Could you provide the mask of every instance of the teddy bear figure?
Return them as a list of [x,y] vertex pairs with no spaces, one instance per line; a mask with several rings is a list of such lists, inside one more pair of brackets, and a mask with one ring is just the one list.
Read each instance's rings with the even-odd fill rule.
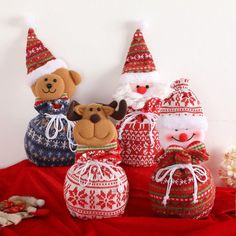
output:
[[211,172],[205,167],[198,164],[207,160],[209,156],[203,143],[207,126],[207,120],[203,113],[200,102],[196,96],[189,88],[189,83],[188,79],[181,79],[176,81],[172,84],[173,92],[166,98],[163,101],[157,125],[159,131],[160,143],[163,148],[163,153],[158,159],[158,165],[152,176],[150,187],[150,196],[152,203],[153,210],[158,216],[174,217],[193,218],[197,219],[207,217],[213,207],[215,195],[215,188]]
[[68,210],[75,217],[82,219],[94,219],[114,217],[118,216],[124,213],[128,198],[128,184],[127,177],[123,169],[118,165],[121,161],[120,148],[117,141],[117,132],[113,123],[109,120],[108,115],[117,120],[122,119],[126,112],[126,103],[123,99],[119,105],[118,110],[115,110],[117,106],[116,102],[106,105],[98,104],[80,105],[75,101],[72,103],[68,112],[68,119],[76,122],[74,130],[74,137],[77,144],[76,162],[68,171],[65,179],[64,190],[64,196]]
[[75,159],[75,153],[74,155],[75,146],[72,135],[74,123],[67,119],[66,115],[69,105],[69,100],[75,91],[76,85],[80,84],[80,76],[76,71],[68,70],[66,64],[61,60],[55,58],[36,36],[33,29],[31,27],[28,32],[26,56],[26,61],[28,72],[27,79],[32,91],[36,98],[35,104],[35,108],[39,114],[30,121],[25,137],[25,150],[30,161],[39,166],[61,166],[73,164]]

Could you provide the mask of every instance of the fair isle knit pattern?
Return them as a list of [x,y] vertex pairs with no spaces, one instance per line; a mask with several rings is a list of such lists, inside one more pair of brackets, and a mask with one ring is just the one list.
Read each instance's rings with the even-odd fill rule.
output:
[[[206,167],[195,165],[207,160],[209,159],[204,144],[198,141],[195,141],[186,148],[175,145],[171,145],[159,159],[158,165],[151,179],[149,192],[153,210],[159,216],[175,217],[201,219],[208,216],[213,206],[215,197],[215,188],[213,178],[210,172]],[[175,166],[177,164],[193,164],[196,169],[195,174],[197,178],[193,176],[189,169],[184,169],[180,168],[171,174],[167,174],[164,178],[157,182],[156,179],[156,174],[167,167]],[[167,187],[171,179],[171,187],[169,196],[166,203],[163,204],[163,199],[166,197]],[[193,194],[197,187],[197,192],[196,199],[193,198]],[[197,186],[194,187],[194,177],[197,182]],[[166,169],[161,176],[165,176]]]
[[[69,104],[69,100],[65,97],[57,100],[51,101],[41,101],[37,99],[35,105],[35,109],[40,113],[30,121],[25,137],[25,147],[26,153],[30,161],[39,166],[61,166],[72,165],[75,160],[75,154],[70,150],[69,146],[69,142],[67,138],[67,124],[65,120],[62,120],[64,127],[63,131],[60,131],[55,139],[48,139],[45,134],[46,129],[50,119],[46,114],[66,114]],[[55,132],[54,128],[51,126],[50,134]]]
[[147,72],[151,72],[156,70],[154,62],[151,54],[146,44],[142,33],[141,30],[137,29],[135,33],[134,32],[133,40],[130,47],[126,60],[123,70],[123,73],[134,73]]
[[[121,154],[123,163],[136,167],[148,167],[153,166],[156,162],[156,160],[161,149],[159,139],[158,131],[156,127],[151,131],[151,124],[144,121],[145,117],[141,116],[136,117],[134,121],[126,124],[123,130],[121,139],[119,140],[122,150]],[[161,103],[160,100],[161,99],[153,98],[146,102],[145,106],[140,110],[145,113],[150,112],[159,115],[159,111]],[[125,118],[117,125],[117,129],[119,133],[119,131],[123,122],[124,122]],[[129,107],[127,114],[134,112],[133,108]],[[150,134],[153,138],[153,143],[151,143]]]
[[37,37],[33,29],[29,27],[27,40],[26,57],[26,62],[27,70],[28,74],[35,70],[36,69],[44,65],[49,61],[57,59],[52,55],[52,54],[43,44]]
[[96,219],[116,217],[123,214],[128,200],[128,193],[129,189],[127,177],[123,169],[117,165],[121,161],[119,145],[117,148],[117,142],[113,142],[95,150],[94,147],[88,147],[86,151],[81,152],[83,148],[85,151],[85,146],[76,153],[77,162],[68,170],[65,180],[64,189],[64,196],[67,207],[72,216],[82,219]]
[[187,79],[179,79],[181,80],[176,80],[171,86],[174,90],[168,97],[164,99],[162,104],[161,111],[161,116],[167,115],[171,116],[172,115],[176,116],[181,115],[199,116],[203,116],[203,113],[202,108],[200,102],[196,96],[189,88],[189,80]]

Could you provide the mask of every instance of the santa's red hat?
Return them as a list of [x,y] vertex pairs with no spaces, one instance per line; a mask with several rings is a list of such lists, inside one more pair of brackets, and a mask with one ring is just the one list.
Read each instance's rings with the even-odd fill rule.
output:
[[55,71],[60,68],[67,68],[67,66],[65,62],[60,59],[56,59],[52,54],[43,44],[37,37],[35,33],[33,28],[29,28],[28,33],[27,42],[26,55],[27,77],[27,82],[29,86],[32,86],[37,80],[37,79],[46,74],[49,74]]
[[152,56],[147,46],[143,36],[142,29],[143,27],[140,23],[140,25],[134,34],[125,63],[121,77],[122,82],[127,83],[152,83],[159,82],[159,74],[156,69]]
[[179,79],[174,82],[170,87],[174,90],[168,97],[163,100],[161,109],[160,110],[160,117],[158,123],[159,129],[161,125],[169,128],[194,128],[199,127],[197,128],[207,129],[207,120],[203,113],[202,107],[200,102],[196,95],[189,88],[189,79]]

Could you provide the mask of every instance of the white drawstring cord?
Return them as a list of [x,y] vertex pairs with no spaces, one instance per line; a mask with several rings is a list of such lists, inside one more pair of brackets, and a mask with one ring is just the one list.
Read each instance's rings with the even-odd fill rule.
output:
[[[121,126],[119,130],[119,139],[123,138],[122,137],[122,134],[125,126],[129,123],[134,123],[131,121],[137,117],[137,116],[141,115],[145,116],[148,121],[148,124],[151,126],[149,134],[151,143],[152,145],[154,142],[153,135],[153,131],[156,125],[157,119],[158,119],[158,115],[155,114],[150,112],[145,113],[140,111],[135,111],[133,112],[128,114],[124,117],[124,121]],[[135,120],[134,124],[136,122]]]
[[[76,171],[76,173],[78,176],[78,181],[81,186],[86,187],[91,180],[92,176],[92,170],[95,166],[100,175],[100,179],[103,180],[107,180],[102,171],[102,168],[105,168],[109,170],[111,174],[111,176],[110,180],[117,180],[118,184],[118,191],[123,193],[124,187],[122,184],[120,171],[120,167],[112,164],[104,163],[106,162],[101,162],[97,160],[89,160],[85,163],[80,161],[77,162],[79,165]],[[82,177],[86,172],[87,170],[88,172],[88,176],[85,183],[82,183],[81,179]]]
[[[67,117],[63,114],[50,114],[46,113],[46,118],[49,118],[50,120],[47,125],[45,132],[46,137],[49,139],[55,139],[58,135],[63,129],[64,128],[63,119],[67,122],[67,139],[69,143],[69,147],[72,152],[74,152],[76,151],[76,147],[74,150],[73,146],[77,147],[77,144],[74,144],[73,140],[72,142],[72,132],[75,125],[74,122],[71,121],[67,119]],[[55,130],[54,135],[53,133],[51,137],[50,135],[50,130],[52,127],[52,125]]]
[[[191,173],[193,177],[194,188],[193,197],[193,203],[197,203],[198,201],[198,195],[197,197],[198,191],[198,185],[197,181],[204,183],[207,181],[207,173],[204,167],[198,165],[186,164],[173,164],[175,165],[168,166],[164,168],[159,169],[156,174],[155,177],[155,181],[157,182],[161,182],[169,175],[168,181],[167,182],[167,186],[166,193],[163,199],[162,203],[165,207],[166,206],[169,196],[173,182],[173,175],[177,169],[188,169]],[[203,179],[199,178],[202,177],[203,177]]]

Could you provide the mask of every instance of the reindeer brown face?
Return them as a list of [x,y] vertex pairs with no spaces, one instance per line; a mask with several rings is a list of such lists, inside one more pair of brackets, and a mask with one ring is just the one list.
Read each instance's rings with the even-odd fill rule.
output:
[[94,146],[98,146],[107,144],[112,141],[117,139],[117,132],[114,124],[110,121],[108,117],[110,116],[117,120],[121,120],[126,114],[127,106],[125,100],[120,101],[120,102],[118,111],[114,111],[118,104],[115,102],[110,103],[112,104],[107,105],[97,104],[81,105],[74,101],[71,104],[69,110],[67,114],[68,119],[73,121],[77,121],[73,132],[74,134],[74,138],[77,144],[81,145]]

